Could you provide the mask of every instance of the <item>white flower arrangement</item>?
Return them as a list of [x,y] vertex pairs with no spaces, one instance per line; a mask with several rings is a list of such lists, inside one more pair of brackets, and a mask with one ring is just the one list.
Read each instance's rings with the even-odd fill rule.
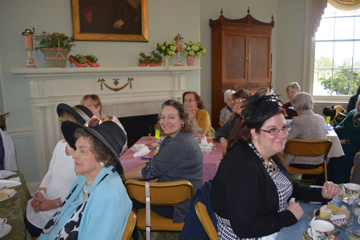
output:
[[203,42],[194,42],[190,41],[189,43],[185,43],[182,47],[182,55],[185,57],[189,56],[188,55],[197,57],[196,58],[196,59],[200,59],[202,55],[203,55],[207,52],[206,51],[205,49],[201,47],[202,43]]
[[178,51],[177,52],[177,47],[174,39],[170,41],[165,42],[162,44],[158,43],[154,45],[154,47],[161,55],[162,53],[164,57],[172,58],[171,57],[175,56]]

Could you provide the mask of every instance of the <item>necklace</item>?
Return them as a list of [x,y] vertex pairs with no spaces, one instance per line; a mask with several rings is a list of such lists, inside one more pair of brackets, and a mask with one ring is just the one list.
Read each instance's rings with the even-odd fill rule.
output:
[[353,121],[353,126],[355,127],[359,127],[360,125],[360,115],[355,112],[352,119]]
[[271,159],[273,158],[269,158],[269,162],[267,163],[266,164],[265,160],[258,151],[255,146],[251,143],[249,143],[249,145],[257,155],[260,159],[261,160],[263,165],[265,169],[274,173],[278,172],[277,171],[277,167],[276,163]]
[[86,183],[82,191],[83,195],[83,200],[85,200],[90,187],[90,185],[89,187]]

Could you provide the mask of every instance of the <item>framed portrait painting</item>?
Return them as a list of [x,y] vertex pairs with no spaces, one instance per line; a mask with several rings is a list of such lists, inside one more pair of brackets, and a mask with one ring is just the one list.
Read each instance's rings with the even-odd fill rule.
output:
[[148,0],[71,0],[72,22],[72,27],[74,40],[91,41],[116,41],[139,42],[148,42]]

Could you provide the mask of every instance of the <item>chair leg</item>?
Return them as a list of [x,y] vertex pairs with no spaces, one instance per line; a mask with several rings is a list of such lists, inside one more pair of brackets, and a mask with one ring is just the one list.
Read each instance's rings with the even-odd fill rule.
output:
[[324,167],[323,165],[324,170],[325,182],[329,181],[328,180],[327,171],[327,164],[325,159],[323,163]]

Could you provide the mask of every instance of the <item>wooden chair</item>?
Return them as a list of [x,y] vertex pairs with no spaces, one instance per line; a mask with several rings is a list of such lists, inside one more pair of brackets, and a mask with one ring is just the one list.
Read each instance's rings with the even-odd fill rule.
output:
[[335,105],[334,108],[336,111],[336,112],[333,122],[334,122],[333,127],[337,126],[337,125],[341,123],[339,122],[337,122],[336,118],[339,113],[339,112],[344,113],[345,113],[345,112],[344,108],[340,105]]
[[[176,205],[192,199],[194,195],[193,190],[193,185],[189,181],[181,180],[183,181],[167,182],[150,182],[150,204],[155,205]],[[181,231],[184,225],[184,222],[180,223],[173,223],[173,219],[163,217],[152,211],[151,212],[151,230],[156,231]],[[126,180],[125,185],[130,199],[133,199],[142,204],[146,204],[145,195],[145,181],[130,180]],[[137,216],[137,221],[136,225],[137,229],[145,231],[146,229],[146,208],[138,209]]]
[[350,173],[350,177],[349,182],[351,180],[354,170],[354,165],[351,169]]
[[209,215],[206,207],[203,203],[199,202],[198,202],[194,205],[196,213],[200,221],[210,240],[218,240],[218,235],[215,227]]
[[[326,160],[329,152],[332,145],[331,141],[327,139],[321,140],[310,140],[290,139],[287,143],[284,152],[284,158],[288,154],[301,157],[313,157],[320,156],[324,155],[323,167],[321,166],[317,168],[313,169],[304,169],[296,168],[289,166],[288,170],[290,174],[301,174],[305,175],[308,174],[312,175],[316,175],[325,174],[325,181],[329,180],[328,179],[327,174],[327,165]],[[297,180],[300,181],[312,181],[315,183],[317,179],[313,180]]]
[[132,209],[131,211],[128,218],[122,238],[122,240],[130,240],[132,238],[132,234],[134,230],[136,222],[136,214]]

